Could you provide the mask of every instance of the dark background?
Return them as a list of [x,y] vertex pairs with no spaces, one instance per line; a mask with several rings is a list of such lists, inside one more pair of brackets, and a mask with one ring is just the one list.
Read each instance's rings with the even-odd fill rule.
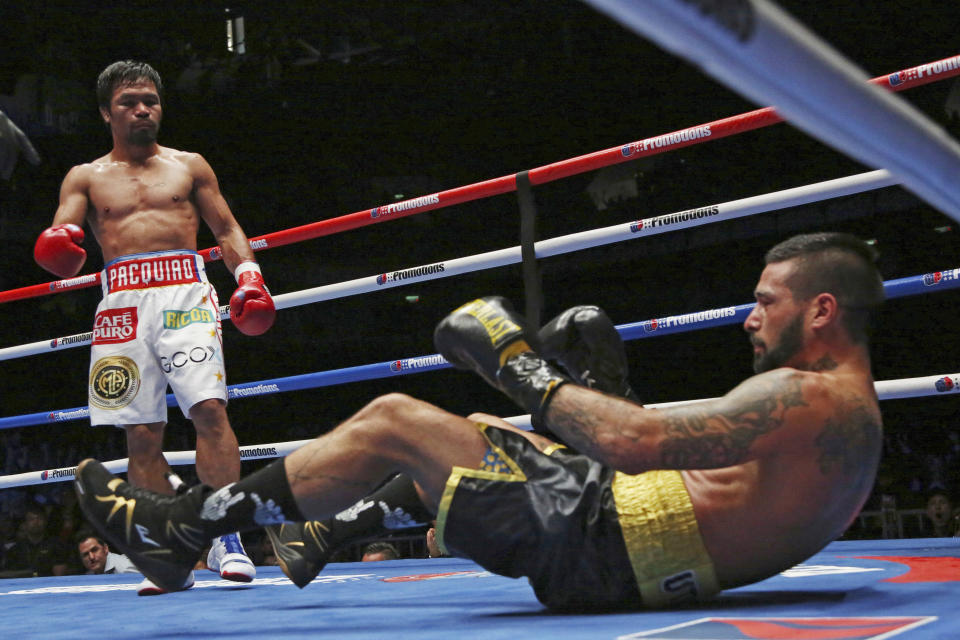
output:
[[[744,112],[757,107],[577,1],[537,0],[522,3],[438,2],[45,2],[6,0],[0,9],[0,106],[28,133],[44,159],[39,167],[20,162],[10,180],[0,182],[0,291],[52,280],[32,259],[32,242],[53,217],[60,182],[70,167],[107,153],[111,141],[95,109],[94,82],[102,67],[120,58],[150,61],[166,81],[161,144],[202,153],[211,163],[236,216],[251,237],[388,203],[501,176]],[[545,319],[574,304],[598,303],[617,324],[749,302],[765,249],[797,231],[845,230],[876,241],[885,279],[917,275],[960,265],[955,223],[898,187],[547,259],[542,262]],[[622,165],[608,175],[636,182],[637,195],[598,207],[586,189],[597,174],[587,174],[535,188],[541,239],[849,175],[870,170],[783,124]],[[501,294],[524,306],[520,266],[418,284],[282,311],[269,334],[250,339],[224,323],[229,383],[247,382],[433,353],[432,328],[448,311],[476,295]],[[519,214],[514,193],[258,253],[268,283],[275,295],[519,244]],[[231,402],[230,415],[242,445],[298,439],[325,431],[383,391],[402,390],[462,414],[476,409],[513,416],[521,411],[470,374],[446,371]],[[873,76],[956,55],[957,9],[937,1],[778,3]],[[628,343],[634,384],[650,403],[720,395],[751,373],[748,342],[738,326]],[[880,321],[873,346],[877,380],[955,372],[957,292],[890,301]],[[87,348],[2,362],[2,416],[86,405]],[[0,347],[87,331],[100,291],[88,290],[0,305]],[[891,457],[934,455],[956,445],[957,395],[883,403]],[[78,457],[122,454],[120,434],[79,421],[7,431],[4,437],[38,450],[45,441],[49,457],[22,470],[7,462],[6,473],[75,463]],[[900,94],[957,137],[959,120],[947,108],[954,81],[945,81]],[[170,409],[169,449],[192,449],[192,431],[177,409]],[[225,19],[243,14],[246,33],[244,56],[226,51]],[[235,285],[225,268],[215,263],[208,269],[224,303]],[[86,274],[103,266],[88,233]],[[299,39],[320,52],[312,58]],[[205,230],[200,246],[214,244]]]

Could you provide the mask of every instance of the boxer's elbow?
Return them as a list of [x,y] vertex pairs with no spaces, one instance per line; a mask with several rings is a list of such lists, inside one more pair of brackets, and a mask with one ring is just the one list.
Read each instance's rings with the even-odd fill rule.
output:
[[616,470],[629,475],[636,475],[656,468],[656,465],[646,452],[635,448],[625,447],[619,447],[607,456],[607,464]]

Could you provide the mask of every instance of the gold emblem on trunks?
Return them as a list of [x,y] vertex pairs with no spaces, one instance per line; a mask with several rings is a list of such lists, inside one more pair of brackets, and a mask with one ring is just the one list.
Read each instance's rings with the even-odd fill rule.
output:
[[139,370],[135,362],[126,356],[109,356],[100,359],[95,362],[91,370],[89,383],[90,401],[99,408],[108,409],[116,409],[128,406],[138,392],[140,384],[140,375]]

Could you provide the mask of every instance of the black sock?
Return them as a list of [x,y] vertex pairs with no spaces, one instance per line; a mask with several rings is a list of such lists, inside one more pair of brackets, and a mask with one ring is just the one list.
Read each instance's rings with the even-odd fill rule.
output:
[[231,532],[249,530],[286,521],[301,521],[305,519],[297,506],[289,484],[284,466],[284,459],[281,458],[238,482],[208,493],[203,501],[199,517],[205,533],[211,538]]
[[434,517],[421,502],[411,479],[403,474],[399,474],[387,482],[369,496],[324,522],[330,529],[328,542],[332,548],[348,543],[397,531],[424,527],[428,526]]

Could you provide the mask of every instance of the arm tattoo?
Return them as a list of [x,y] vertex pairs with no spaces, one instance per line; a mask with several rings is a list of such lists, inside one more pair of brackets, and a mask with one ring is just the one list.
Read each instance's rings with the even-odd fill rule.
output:
[[602,435],[612,429],[616,430],[621,437],[631,437],[620,429],[618,421],[601,420],[596,414],[585,409],[582,405],[574,404],[561,411],[555,411],[550,414],[549,429],[561,436],[568,445],[582,452],[598,454],[598,444],[602,439]]
[[660,461],[662,468],[675,469],[716,468],[733,465],[743,461],[751,446],[758,437],[782,426],[785,412],[793,407],[805,406],[799,378],[793,376],[761,382],[754,381],[733,400],[733,408],[717,413],[694,406],[665,412],[666,436],[661,446]]
[[867,455],[880,447],[881,426],[866,407],[860,405],[826,422],[823,430],[815,441],[821,452],[818,462],[822,473],[826,475],[836,470],[848,475],[856,472]]

